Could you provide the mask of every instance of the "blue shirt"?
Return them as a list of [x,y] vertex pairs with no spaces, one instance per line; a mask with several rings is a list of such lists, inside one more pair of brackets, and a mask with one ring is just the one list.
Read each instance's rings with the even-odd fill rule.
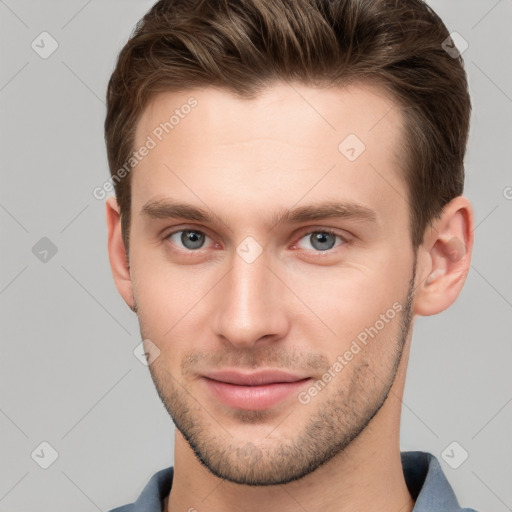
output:
[[[473,509],[460,507],[453,491],[445,476],[437,459],[429,453],[417,451],[401,452],[402,466],[406,483],[409,491],[415,502],[413,512],[477,512]],[[171,489],[173,477],[173,467],[169,467],[154,474],[149,481],[138,498],[134,503],[113,509],[109,512],[162,512],[163,502]]]

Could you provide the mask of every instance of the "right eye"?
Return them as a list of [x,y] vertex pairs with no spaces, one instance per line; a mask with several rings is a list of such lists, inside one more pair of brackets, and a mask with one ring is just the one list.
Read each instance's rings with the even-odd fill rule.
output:
[[166,238],[181,249],[184,249],[188,251],[193,251],[198,249],[202,249],[205,243],[206,239],[211,240],[207,235],[200,231],[195,229],[184,229],[182,230],[176,231],[168,235]]

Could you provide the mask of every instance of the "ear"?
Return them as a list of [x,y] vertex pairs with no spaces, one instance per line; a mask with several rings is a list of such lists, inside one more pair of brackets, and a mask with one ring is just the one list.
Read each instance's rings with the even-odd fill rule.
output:
[[469,270],[473,244],[474,219],[472,206],[468,199],[462,196],[457,196],[444,207],[440,218],[434,221],[426,230],[423,243],[418,249],[418,268],[416,276],[416,291],[414,301],[414,314],[425,316],[436,314],[447,309],[457,298],[462,288]]
[[115,284],[120,294],[129,307],[134,311],[134,301],[131,277],[129,267],[129,262],[122,236],[120,210],[116,200],[113,196],[106,199],[106,216],[108,235],[108,250],[110,263]]

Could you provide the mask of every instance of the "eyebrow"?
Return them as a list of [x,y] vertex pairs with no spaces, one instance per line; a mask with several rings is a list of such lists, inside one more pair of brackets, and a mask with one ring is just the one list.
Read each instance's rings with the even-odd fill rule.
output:
[[[326,201],[290,209],[282,209],[267,218],[266,226],[270,228],[278,224],[296,224],[316,220],[331,218],[344,218],[372,222],[377,222],[377,215],[375,211],[357,203],[345,201]],[[141,214],[154,219],[181,219],[200,222],[211,223],[217,220],[226,224],[219,216],[199,207],[169,199],[148,201],[141,209]]]

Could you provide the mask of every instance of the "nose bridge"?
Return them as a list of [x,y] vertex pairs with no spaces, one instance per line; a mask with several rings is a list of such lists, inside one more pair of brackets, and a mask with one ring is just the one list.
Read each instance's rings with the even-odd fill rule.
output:
[[288,321],[285,309],[285,302],[282,296],[282,285],[267,266],[269,261],[264,253],[252,260],[240,252],[244,247],[242,243],[237,254],[233,254],[231,270],[224,281],[215,314],[215,327],[216,334],[226,339],[234,345],[243,346],[249,346],[265,336],[282,337],[288,326]]

